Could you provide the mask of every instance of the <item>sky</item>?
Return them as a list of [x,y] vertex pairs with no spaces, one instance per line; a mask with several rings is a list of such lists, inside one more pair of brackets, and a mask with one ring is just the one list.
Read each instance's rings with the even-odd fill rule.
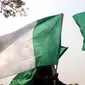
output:
[[[29,8],[28,15],[27,17],[23,17],[17,16],[14,18],[11,17],[7,19],[0,15],[0,36],[10,33],[30,23],[36,20],[47,16],[63,13],[64,15],[62,30],[62,45],[68,47],[68,49],[61,58],[60,58],[58,67],[59,79],[64,82],[68,84],[69,83],[79,83],[79,85],[85,85],[85,67],[85,51],[82,51],[83,38],[80,32],[80,30],[78,26],[76,24],[72,17],[74,15],[78,13],[83,12],[85,11],[85,0],[27,0],[29,1],[24,0],[26,1],[26,6]],[[12,75],[11,77],[5,78],[0,80],[5,85],[9,85],[10,82],[13,77]]]

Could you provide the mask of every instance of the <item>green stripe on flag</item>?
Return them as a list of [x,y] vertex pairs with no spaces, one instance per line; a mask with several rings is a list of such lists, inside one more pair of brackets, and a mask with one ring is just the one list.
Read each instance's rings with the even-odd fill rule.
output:
[[60,51],[59,59],[61,57],[68,48],[68,47],[61,46]]
[[62,24],[63,14],[59,14],[59,15],[49,17],[39,20],[38,20],[37,24],[34,29],[33,36],[33,41],[34,51],[36,62],[36,66],[42,66],[51,65],[58,64],[58,60],[60,52],[61,40],[61,34]]
[[10,85],[32,85],[32,80],[36,71],[36,69],[33,69],[25,71],[21,73],[20,73],[16,76],[14,78],[11,82]]
[[80,28],[81,33],[84,39],[83,41],[83,45],[82,50],[85,50],[85,12],[81,12],[83,13],[79,13],[73,16],[74,19],[77,24]]

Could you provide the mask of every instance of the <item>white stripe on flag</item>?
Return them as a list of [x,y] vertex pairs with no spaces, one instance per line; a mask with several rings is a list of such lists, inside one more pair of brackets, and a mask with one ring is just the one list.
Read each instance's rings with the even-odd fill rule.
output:
[[[15,34],[17,34],[12,36],[17,39],[14,40],[16,41],[14,42],[10,45],[9,46],[9,47],[4,50],[0,53],[0,78],[12,75],[18,73],[22,72],[24,71],[35,67],[35,60],[33,46],[32,37],[33,29],[35,25],[35,23],[31,28],[27,27],[27,28],[24,27],[22,31],[21,28],[19,32],[19,29],[17,33],[17,30]],[[12,37],[11,38],[13,41]],[[9,44],[11,41],[10,39],[10,41]],[[19,38],[16,38],[17,37]],[[3,46],[3,43],[2,44]]]

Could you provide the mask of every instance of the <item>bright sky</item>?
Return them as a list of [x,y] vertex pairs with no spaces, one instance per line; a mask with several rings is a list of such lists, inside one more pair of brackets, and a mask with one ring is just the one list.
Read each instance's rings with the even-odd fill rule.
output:
[[[28,17],[22,17],[22,18],[18,16],[14,18],[11,18],[13,17],[7,19],[5,18],[1,15],[0,16],[0,35],[3,35],[9,33],[18,29],[22,27],[31,22],[46,16],[62,13],[64,13],[63,25],[62,30],[62,45],[69,47],[69,49],[67,51],[62,57],[59,62],[58,73],[59,71],[59,76],[60,80],[61,80],[66,83],[74,83],[76,82],[80,84],[78,85],[85,85],[85,65],[84,67],[85,63],[85,51],[83,51],[81,50],[83,41],[82,41],[83,39],[80,32],[79,28],[75,23],[72,17],[75,14],[80,12],[84,12],[85,10],[85,0],[28,0],[27,3],[28,8],[29,6]],[[9,80],[9,79],[7,80],[3,80],[4,85],[8,85],[7,84]]]

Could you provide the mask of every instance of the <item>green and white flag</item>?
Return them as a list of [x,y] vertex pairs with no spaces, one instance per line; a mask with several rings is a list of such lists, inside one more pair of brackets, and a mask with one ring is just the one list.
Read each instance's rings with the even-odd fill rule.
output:
[[[33,71],[32,73],[36,72],[33,70],[35,67],[42,66],[53,65],[58,64],[59,57],[64,53],[67,48],[62,47],[61,44],[61,32],[62,26],[63,14],[59,14],[59,15],[50,16],[36,21],[16,31],[6,35],[2,36],[0,36],[0,78],[1,78],[15,74],[17,74],[24,71],[32,69]],[[20,84],[23,85],[25,84]]]
[[85,50],[85,12],[81,12],[83,13],[79,13],[73,16],[74,19],[77,24],[80,28],[81,33],[84,39],[83,41],[83,45],[82,50]]
[[[18,75],[14,77],[10,84],[11,85],[32,85],[33,81],[33,78],[37,69],[35,67],[34,69],[28,70],[18,74]],[[60,47],[60,52],[59,59],[61,57],[63,53],[67,50],[67,47],[62,47],[64,46]]]

